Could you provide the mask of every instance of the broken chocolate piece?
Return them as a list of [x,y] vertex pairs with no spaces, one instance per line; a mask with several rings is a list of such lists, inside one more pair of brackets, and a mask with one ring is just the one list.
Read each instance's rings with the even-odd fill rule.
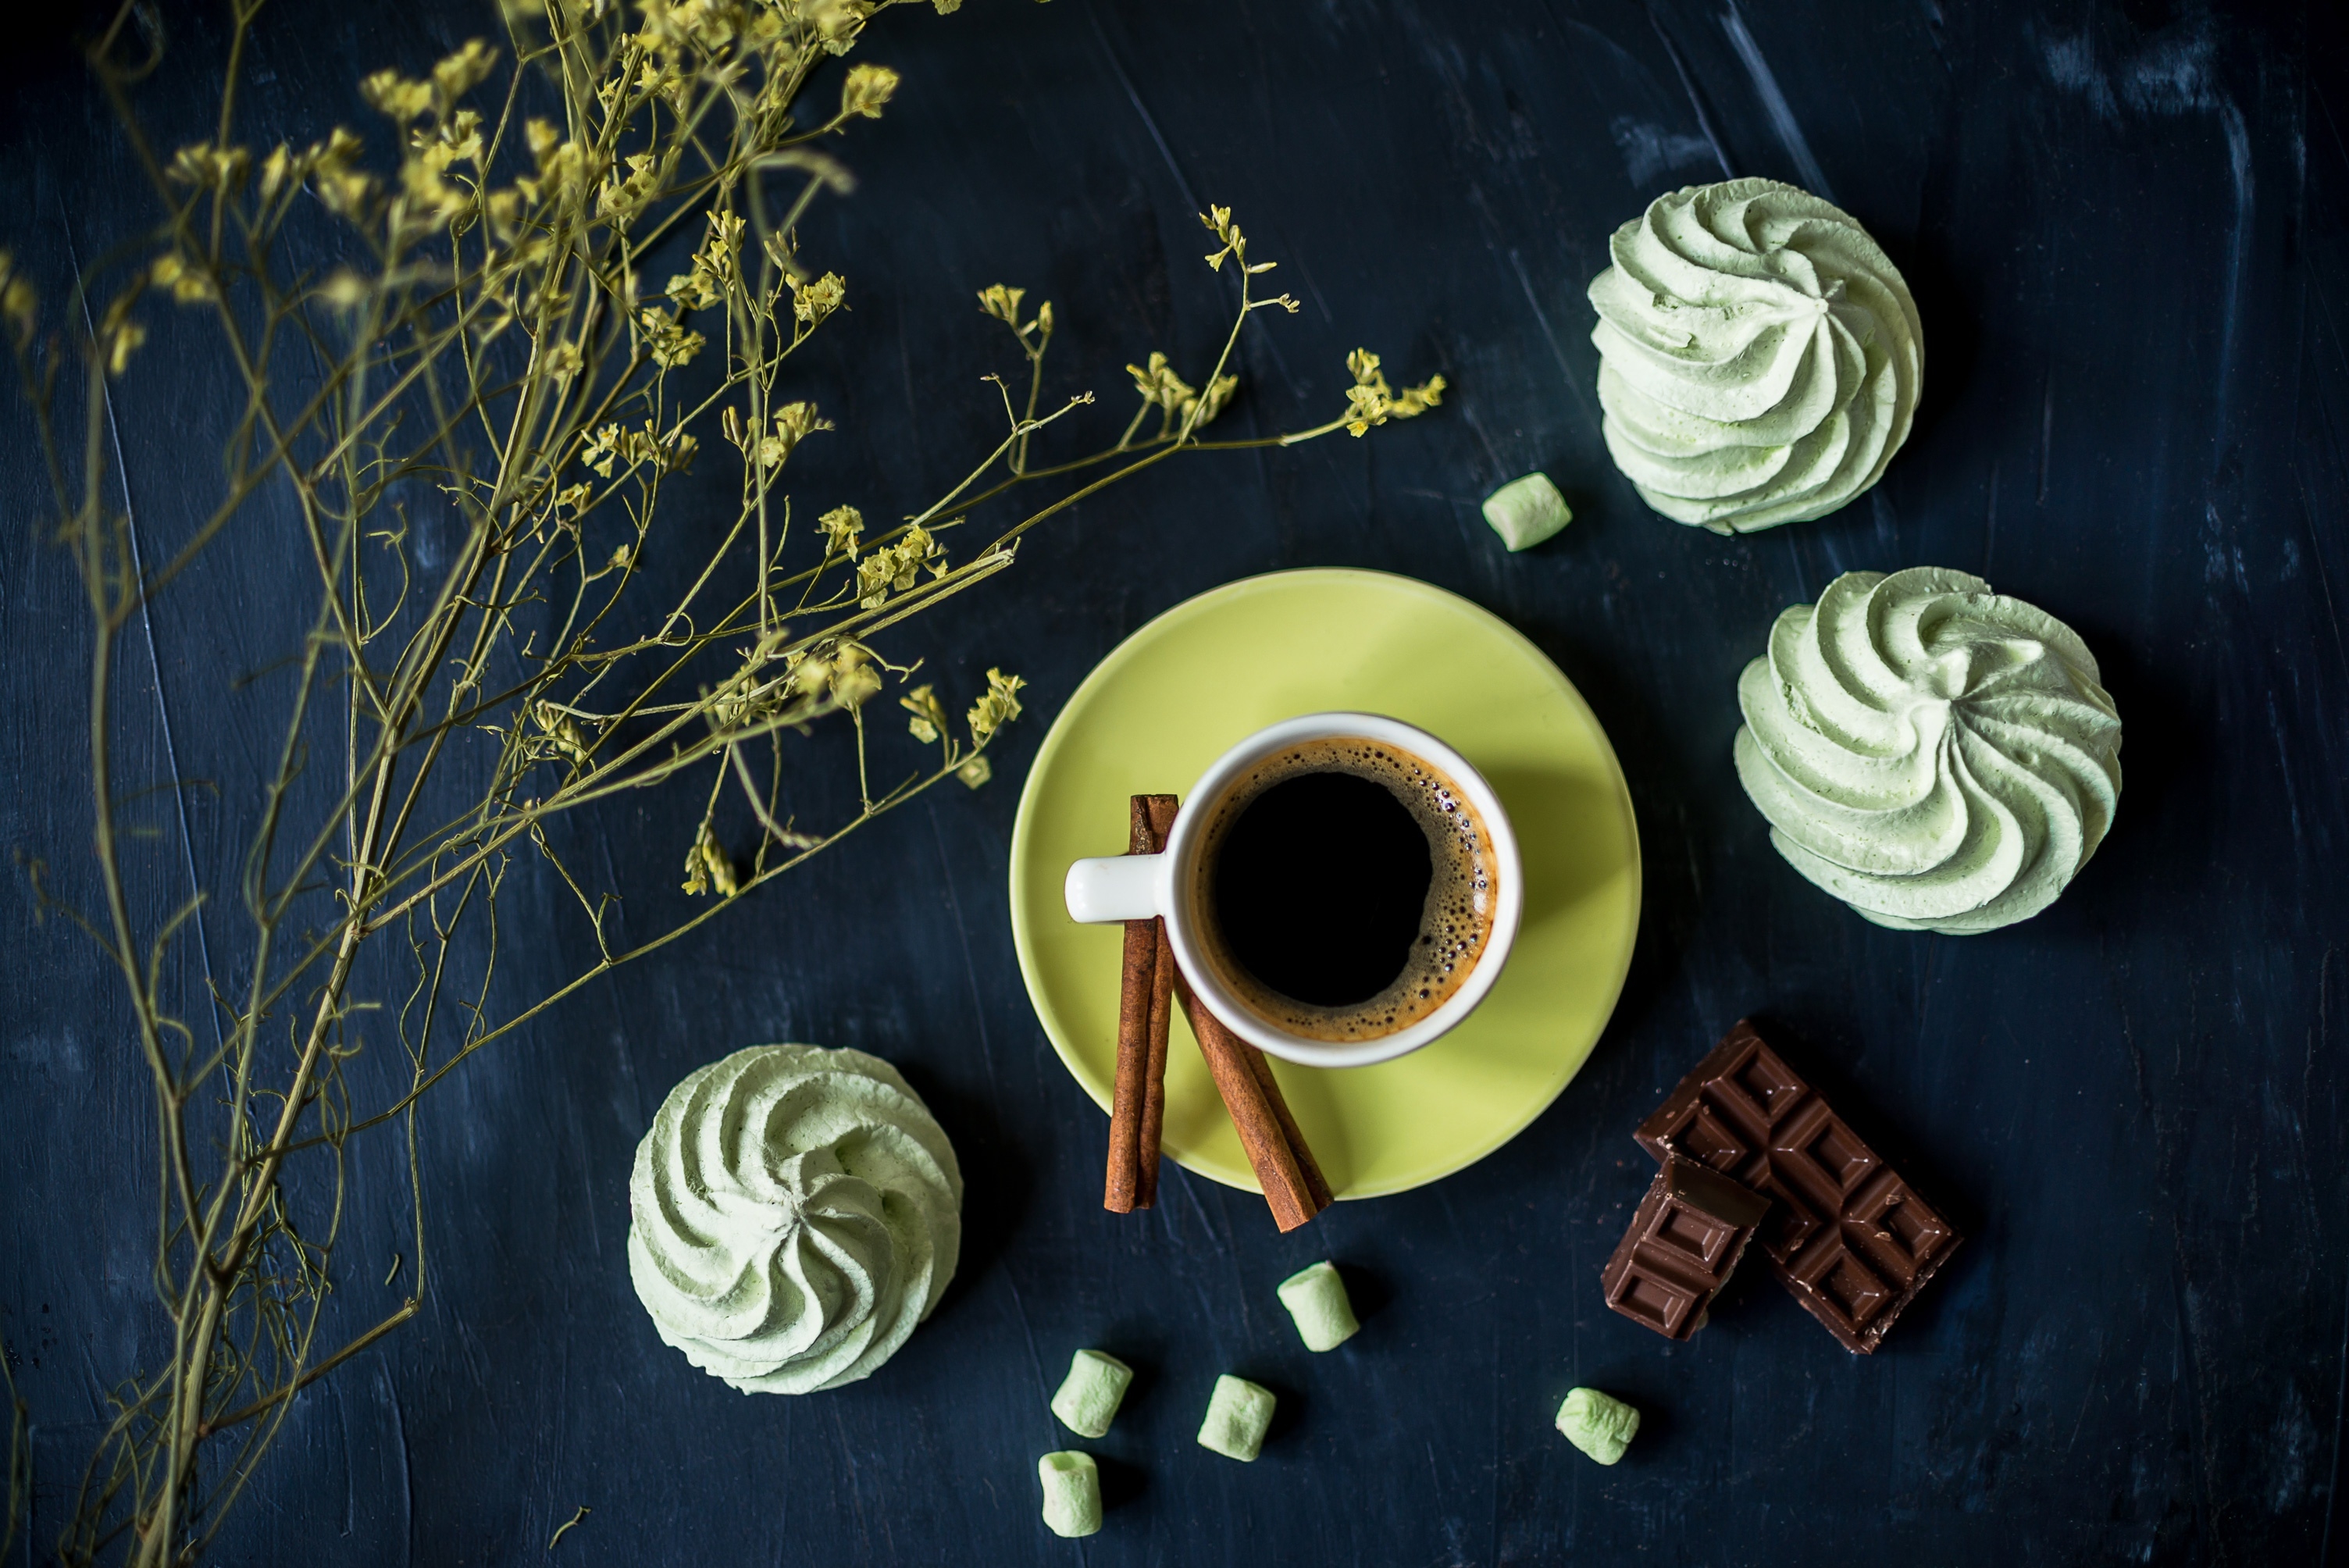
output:
[[1624,1237],[1602,1271],[1602,1286],[1609,1307],[1671,1338],[1683,1341],[1703,1326],[1709,1303],[1728,1280],[1768,1207],[1768,1200],[1698,1162],[1668,1153]]
[[1952,1225],[1914,1192],[1762,1038],[1748,1021],[1741,1021],[1634,1133],[1639,1143],[1669,1165],[1675,1157],[1697,1161],[1775,1201],[1760,1240],[1776,1277],[1848,1350],[1871,1354],[1892,1324],[1963,1239]]

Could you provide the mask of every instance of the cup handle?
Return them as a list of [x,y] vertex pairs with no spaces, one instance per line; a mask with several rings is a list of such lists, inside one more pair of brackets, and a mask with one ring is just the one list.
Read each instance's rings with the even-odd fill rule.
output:
[[1158,906],[1157,876],[1163,855],[1128,855],[1078,860],[1069,868],[1064,885],[1065,904],[1071,920],[1086,923],[1117,923],[1154,918],[1163,913]]

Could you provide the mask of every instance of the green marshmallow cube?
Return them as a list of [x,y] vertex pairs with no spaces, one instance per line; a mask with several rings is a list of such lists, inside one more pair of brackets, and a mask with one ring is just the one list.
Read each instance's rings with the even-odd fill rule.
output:
[[1599,1464],[1610,1466],[1620,1460],[1640,1425],[1640,1410],[1597,1389],[1578,1387],[1569,1391],[1556,1418],[1557,1428],[1578,1449]]
[[1324,1260],[1286,1279],[1277,1288],[1278,1295],[1293,1318],[1307,1348],[1316,1353],[1332,1350],[1360,1330],[1342,1280],[1333,1263]]
[[1088,1348],[1075,1352],[1069,1372],[1050,1403],[1053,1414],[1070,1429],[1088,1439],[1100,1439],[1107,1433],[1133,1377],[1131,1367],[1114,1357]]
[[1278,1400],[1269,1390],[1237,1377],[1223,1375],[1218,1377],[1197,1439],[1201,1446],[1245,1463],[1257,1459]]
[[1520,552],[1552,537],[1570,522],[1573,515],[1560,492],[1546,474],[1537,470],[1502,487],[1482,502],[1482,514],[1512,552]]
[[1037,1463],[1043,1493],[1042,1522],[1056,1534],[1064,1538],[1080,1538],[1098,1532],[1102,1523],[1102,1505],[1096,1462],[1090,1454],[1071,1450],[1045,1454]]

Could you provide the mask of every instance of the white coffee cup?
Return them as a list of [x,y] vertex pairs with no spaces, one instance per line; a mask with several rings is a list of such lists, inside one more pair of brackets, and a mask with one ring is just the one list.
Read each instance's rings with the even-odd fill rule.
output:
[[[1177,965],[1202,1005],[1235,1033],[1266,1052],[1299,1064],[1320,1067],[1363,1066],[1401,1057],[1442,1037],[1473,1012],[1500,976],[1522,914],[1524,898],[1521,862],[1514,832],[1496,793],[1466,759],[1431,734],[1389,717],[1331,711],[1289,718],[1250,735],[1213,763],[1191,789],[1162,854],[1125,855],[1079,860],[1067,872],[1064,892],[1069,915],[1080,923],[1102,923],[1163,917]],[[1469,976],[1433,1011],[1390,1033],[1342,1041],[1311,1037],[1285,1029],[1245,1004],[1207,961],[1200,929],[1199,861],[1215,802],[1269,758],[1306,741],[1369,738],[1420,758],[1451,779],[1485,827],[1485,852],[1494,899],[1488,936]]]

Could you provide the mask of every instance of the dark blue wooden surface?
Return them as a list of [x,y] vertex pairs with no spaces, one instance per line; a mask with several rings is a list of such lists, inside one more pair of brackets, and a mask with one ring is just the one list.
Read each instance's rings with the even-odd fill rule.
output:
[[[1914,1563],[2349,1563],[2342,1445],[2349,1223],[2343,1094],[2349,598],[2349,79],[2332,8],[1808,3],[993,5],[891,16],[863,52],[905,73],[900,101],[846,150],[866,184],[805,229],[811,257],[849,274],[852,304],[812,383],[843,428],[793,466],[802,501],[906,511],[993,438],[982,371],[1014,367],[971,292],[1005,280],[1057,302],[1062,385],[1102,393],[1096,429],[1123,422],[1122,364],[1158,346],[1201,364],[1224,310],[1192,212],[1230,202],[1305,310],[1250,336],[1235,426],[1263,431],[1325,417],[1358,341],[1458,389],[1433,418],[1283,454],[1187,460],[1050,524],[1005,576],[905,638],[958,691],[993,663],[1025,673],[1034,698],[984,791],[938,793],[467,1067],[423,1117],[432,1285],[420,1320],[306,1396],[223,1562],[531,1563],[581,1503],[564,1563],[1801,1563],[1862,1548]],[[1097,1207],[1104,1120],[1059,1068],[1023,997],[1005,914],[1008,832],[1027,758],[1083,672],[1151,614],[1235,575],[1330,562],[1415,573],[1495,609],[1554,655],[1614,734],[1639,807],[1649,879],[1638,957],[1618,1016],[1579,1080],[1514,1144],[1451,1181],[1276,1236],[1258,1200],[1175,1173],[1156,1212],[1114,1220]],[[2127,723],[2127,789],[2107,846],[2050,913],[1995,935],[1948,940],[1870,928],[1779,863],[1729,767],[1735,677],[1776,613],[1847,568],[1971,570],[2074,624],[2098,655]],[[964,1269],[933,1321],[872,1381],[801,1400],[736,1396],[658,1345],[628,1285],[622,1244],[630,1155],[666,1088],[703,1060],[769,1038],[860,1046],[901,1062],[957,1140],[969,1179]],[[1859,215],[1912,281],[1929,352],[1921,418],[1882,486],[1833,518],[1725,542],[1646,513],[1600,446],[1584,291],[1613,229],[1664,188],[1731,173],[1795,179]],[[1754,1269],[1692,1344],[1670,1346],[1602,1308],[1595,1277],[1647,1175],[1630,1127],[1731,1020],[1771,1016],[1972,1232],[1970,1245],[1874,1359],[1851,1358]],[[114,1380],[156,1353],[149,1089],[99,955],[16,884],[0,978],[0,1323],[36,1419],[37,1542],[51,1536]],[[232,682],[287,651],[294,586],[266,521],[134,629],[123,686],[135,785],[218,779],[157,817],[164,866],[224,882],[248,822],[269,695]],[[0,417],[0,839],[86,892],[85,622],[68,565],[38,534],[25,428]],[[103,105],[67,69],[18,59],[0,116],[4,238],[53,278],[132,233],[149,213]],[[263,22],[251,107],[260,140],[360,116],[351,82],[489,28],[466,4],[436,0],[385,15],[288,4]],[[222,383],[199,338],[164,329],[117,409],[131,508],[150,551],[182,535],[213,467]],[[1044,1406],[1071,1350],[1090,1344],[1136,1363],[1136,1390],[1101,1454],[1113,1507],[1101,1536],[1063,1544],[1038,1524],[1034,1458],[1068,1441]],[[651,895],[622,918],[652,930],[698,806],[667,800],[572,821],[564,848]],[[385,1149],[356,1163],[339,1310],[362,1322],[408,1289],[377,1284],[407,1243],[404,1183]],[[520,998],[593,953],[551,881],[526,868],[509,913],[506,994]],[[1350,1270],[1367,1326],[1338,1354],[1303,1353],[1270,1287],[1323,1254]],[[1191,1443],[1209,1385],[1229,1369],[1278,1389],[1283,1412],[1261,1462],[1243,1468]],[[1535,466],[1557,478],[1578,518],[1555,542],[1511,558],[1476,517],[1482,494]],[[1648,1423],[1620,1468],[1592,1467],[1548,1423],[1577,1382],[1630,1397]],[[191,12],[143,105],[171,133],[202,124],[214,23]],[[159,872],[150,913],[187,891]]]

